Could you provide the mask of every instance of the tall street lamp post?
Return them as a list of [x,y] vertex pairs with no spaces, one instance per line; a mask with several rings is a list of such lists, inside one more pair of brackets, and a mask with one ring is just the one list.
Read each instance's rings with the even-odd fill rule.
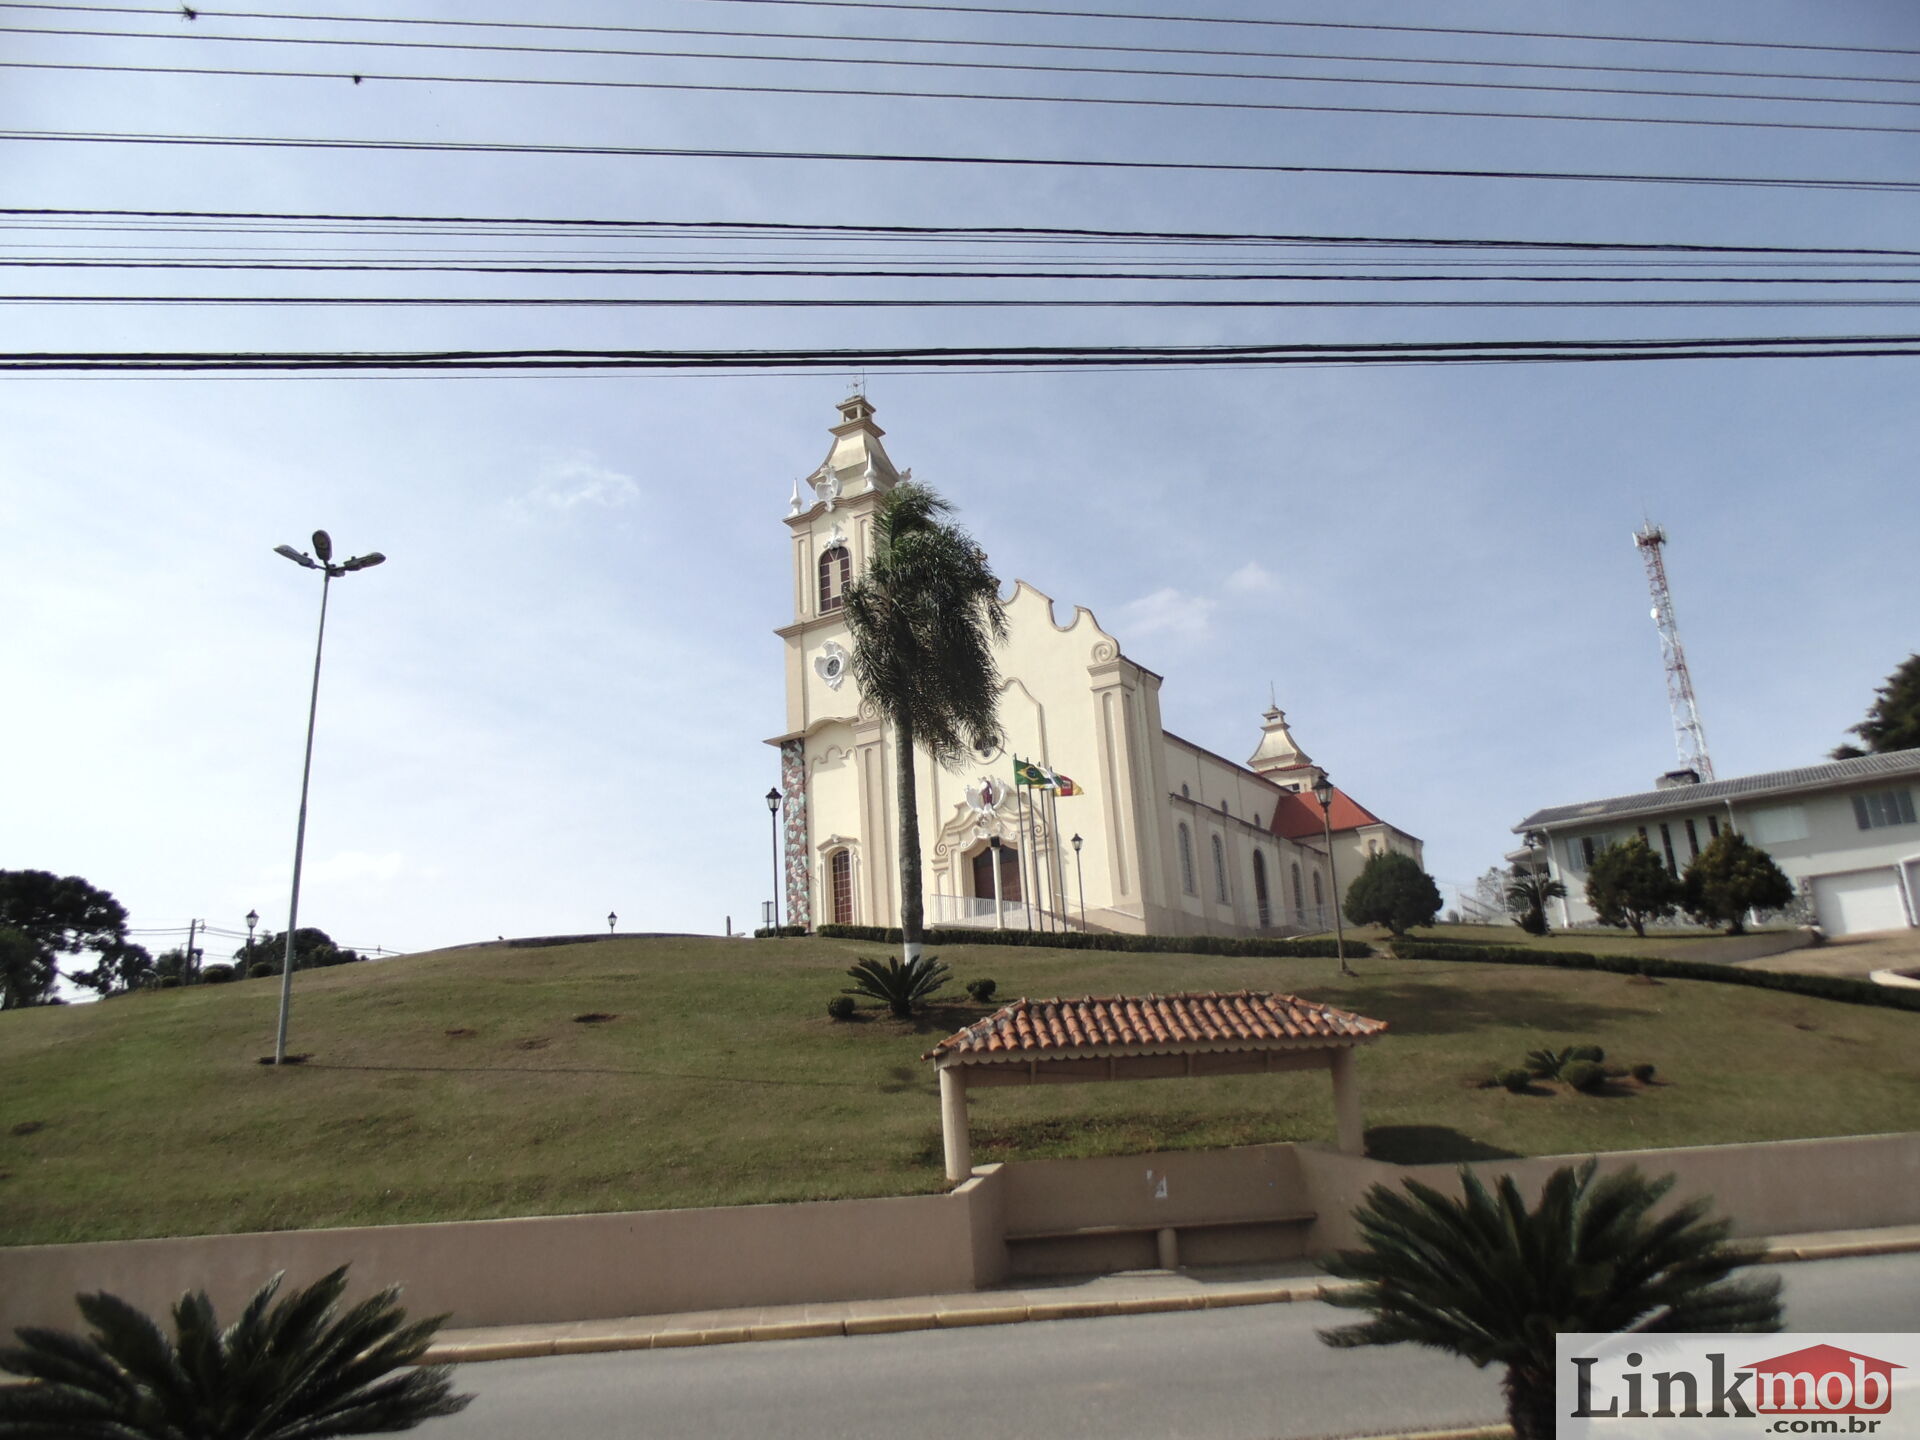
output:
[[1071,844],[1075,854],[1077,879],[1080,905],[1080,918],[1082,933],[1087,929],[1084,884],[1084,873],[1081,854],[1084,839],[1077,833],[1071,837]]
[[770,907],[770,928],[776,930],[780,929],[780,852],[778,814],[783,795],[775,786],[769,790],[764,798],[769,812],[772,847],[772,863],[773,897]]
[[1335,790],[1324,770],[1314,788],[1314,794],[1323,812],[1323,826],[1328,862],[1329,885],[1336,924],[1336,945],[1340,975],[1351,976],[1355,974],[1347,964],[1344,949],[1344,935],[1336,864],[1331,840],[1330,819],[1330,804]]
[[331,579],[383,563],[386,557],[378,551],[333,563],[331,537],[322,529],[312,533],[313,556],[287,545],[275,546],[275,552],[306,568],[322,571],[323,585],[307,731],[289,913],[274,1056],[275,1065],[284,1064],[290,1002],[295,942],[318,691],[327,603]]
[[246,960],[241,979],[250,978],[253,961],[254,932],[259,920],[257,911],[250,909],[245,919],[248,929],[248,934],[246,948]]

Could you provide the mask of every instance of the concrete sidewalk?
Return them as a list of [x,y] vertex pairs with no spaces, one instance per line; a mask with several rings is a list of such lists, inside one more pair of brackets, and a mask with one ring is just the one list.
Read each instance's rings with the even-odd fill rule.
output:
[[[442,1331],[426,1358],[428,1363],[458,1363],[614,1351],[854,1335],[1233,1307],[1318,1299],[1346,1283],[1326,1278],[1309,1260],[1268,1265],[1140,1272],[1052,1281],[946,1295],[745,1308],[573,1322]],[[1829,1232],[1772,1238],[1765,1242],[1770,1263],[1920,1251],[1920,1225],[1874,1230]]]

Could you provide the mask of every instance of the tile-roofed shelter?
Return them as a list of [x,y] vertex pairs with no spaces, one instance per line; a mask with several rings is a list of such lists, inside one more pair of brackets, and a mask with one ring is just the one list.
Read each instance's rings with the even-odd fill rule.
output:
[[1279,993],[1241,992],[1017,1000],[940,1042],[922,1058],[933,1061],[939,1073],[947,1176],[957,1182],[972,1173],[966,1097],[970,1089],[998,1086],[1172,1078],[1327,1069],[1331,1073],[1338,1145],[1345,1154],[1363,1154],[1363,1124],[1353,1060],[1355,1048],[1385,1033],[1388,1023],[1321,1003]]

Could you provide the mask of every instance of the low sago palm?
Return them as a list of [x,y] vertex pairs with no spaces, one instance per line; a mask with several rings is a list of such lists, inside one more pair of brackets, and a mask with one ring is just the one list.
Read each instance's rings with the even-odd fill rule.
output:
[[1730,1221],[1707,1219],[1709,1201],[1698,1199],[1652,1214],[1674,1183],[1673,1176],[1651,1181],[1632,1168],[1596,1178],[1596,1161],[1554,1171],[1530,1210],[1510,1177],[1503,1177],[1492,1193],[1464,1167],[1459,1198],[1410,1180],[1401,1192],[1376,1184],[1355,1213],[1363,1248],[1336,1253],[1322,1262],[1330,1274],[1361,1283],[1327,1297],[1333,1305],[1373,1312],[1369,1320],[1320,1332],[1323,1342],[1338,1347],[1412,1342],[1461,1356],[1478,1366],[1502,1364],[1509,1419],[1518,1440],[1548,1440],[1553,1434],[1555,1336],[1575,1332],[1723,1332],[1776,1330],[1781,1324],[1778,1278],[1728,1278],[1760,1257],[1753,1247],[1727,1243]]
[[343,1267],[273,1304],[282,1277],[276,1276],[254,1294],[234,1324],[222,1330],[205,1292],[187,1293],[172,1307],[173,1339],[143,1312],[111,1294],[83,1294],[76,1302],[92,1333],[85,1336],[43,1328],[20,1329],[18,1347],[0,1350],[0,1368],[31,1383],[0,1387],[0,1436],[7,1440],[306,1440],[397,1431],[464,1409],[472,1397],[453,1395],[447,1367],[416,1367],[444,1316],[408,1323],[392,1288],[341,1311],[347,1269]]

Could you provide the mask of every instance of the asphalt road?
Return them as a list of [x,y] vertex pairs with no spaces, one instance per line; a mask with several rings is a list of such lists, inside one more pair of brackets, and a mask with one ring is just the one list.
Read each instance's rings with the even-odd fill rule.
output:
[[[1351,1317],[1317,1302],[1209,1311],[497,1362],[462,1367],[456,1384],[477,1396],[467,1413],[420,1427],[423,1440],[980,1440],[1273,1440],[1492,1422],[1503,1418],[1498,1376],[1444,1355],[1403,1347],[1334,1351],[1317,1342],[1314,1330]],[[1794,1331],[1920,1331],[1920,1254],[1785,1265],[1787,1324]]]

